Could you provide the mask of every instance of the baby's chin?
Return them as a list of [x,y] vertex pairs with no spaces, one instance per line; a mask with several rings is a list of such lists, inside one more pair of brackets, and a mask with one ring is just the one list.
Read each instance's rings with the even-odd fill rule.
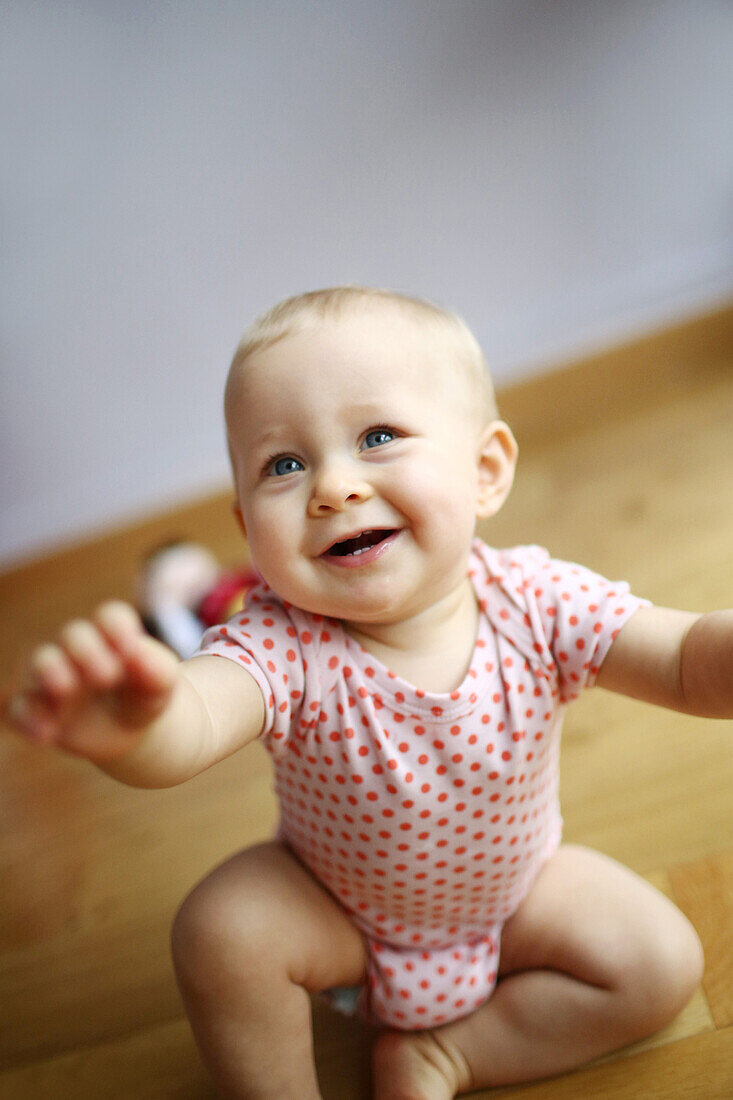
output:
[[285,603],[307,613],[333,619],[367,623],[378,623],[386,619],[396,623],[401,617],[401,599],[396,599],[393,591],[379,593],[379,587],[369,583],[360,599],[358,590],[352,595],[343,591],[339,592],[333,578],[285,575],[281,575],[269,568],[265,562],[262,566],[253,559],[253,564],[269,588]]
[[365,597],[363,604],[358,600],[342,600],[331,598],[321,598],[294,591],[288,596],[286,591],[279,591],[276,585],[270,585],[274,592],[290,605],[310,614],[341,621],[347,626],[352,624],[355,628],[382,625],[387,626],[396,624],[411,616],[401,601],[391,597],[384,601],[375,600],[372,596]]

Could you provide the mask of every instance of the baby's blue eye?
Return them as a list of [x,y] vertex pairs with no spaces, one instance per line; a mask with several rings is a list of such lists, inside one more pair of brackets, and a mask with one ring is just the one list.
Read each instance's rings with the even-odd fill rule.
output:
[[267,472],[269,476],[282,477],[300,471],[304,469],[303,465],[296,459],[290,456],[285,456],[273,460],[268,467]]
[[364,447],[367,449],[380,446],[390,442],[395,438],[395,434],[391,429],[385,428],[378,428],[372,430],[367,433],[364,439]]

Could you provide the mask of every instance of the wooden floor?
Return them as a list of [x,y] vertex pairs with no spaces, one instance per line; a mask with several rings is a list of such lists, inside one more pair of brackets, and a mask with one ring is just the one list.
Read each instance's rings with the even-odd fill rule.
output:
[[[213,1096],[182,1015],[168,954],[168,928],[178,902],[194,881],[233,850],[271,834],[276,819],[267,758],[256,745],[179,789],[155,792],[124,789],[82,762],[30,748],[3,733],[0,745],[0,1099],[7,1100],[173,1097],[188,1100]],[[495,543],[538,542],[613,577],[626,577],[637,592],[661,603],[700,611],[733,604],[733,343],[730,311],[506,394],[502,408],[517,428],[522,454],[516,488],[505,513],[481,533]],[[550,1082],[478,1095],[553,1100],[564,1098],[731,1098],[733,1082],[733,723],[705,723],[595,691],[570,709],[565,731],[562,782],[566,839],[587,843],[625,862],[673,897],[697,926],[708,960],[704,984],[677,1022],[651,1041],[601,1064]],[[5,681],[16,654],[104,596],[131,595],[140,556],[160,539],[179,534],[205,542],[230,564],[242,553],[227,499],[222,496],[27,565],[0,577],[0,678]],[[355,1100],[369,1097],[368,1032],[318,1006],[314,1015],[319,1069],[326,1100]]]

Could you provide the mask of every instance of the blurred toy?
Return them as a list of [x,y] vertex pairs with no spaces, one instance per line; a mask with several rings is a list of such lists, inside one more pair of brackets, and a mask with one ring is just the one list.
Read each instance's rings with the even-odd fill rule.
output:
[[146,628],[150,634],[166,644],[184,660],[197,650],[202,634],[208,627],[224,621],[241,609],[245,595],[261,578],[252,568],[226,572],[211,552],[196,543],[176,539],[159,547],[146,557],[138,582],[138,606]]

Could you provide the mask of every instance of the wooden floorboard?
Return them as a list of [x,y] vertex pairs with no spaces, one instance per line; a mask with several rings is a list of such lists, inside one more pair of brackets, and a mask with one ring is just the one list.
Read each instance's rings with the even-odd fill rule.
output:
[[[271,835],[276,819],[268,758],[257,744],[180,788],[164,791],[130,791],[77,760],[34,749],[6,735],[0,736],[0,1099],[178,1097],[192,1100],[213,1096],[184,1020],[168,954],[168,933],[177,905],[196,880],[238,848]],[[733,341],[730,310],[505,394],[501,405],[516,427],[522,451],[515,490],[505,511],[481,531],[495,545],[540,542],[557,554],[630,581],[635,591],[659,603],[702,611],[733,604]],[[563,735],[562,792],[566,839],[587,843],[625,862],[675,899],[697,927],[708,959],[704,984],[676,1022],[646,1043],[572,1075],[522,1088],[476,1094],[558,1100],[589,1097],[710,1099],[733,1097],[733,723],[695,720],[593,691],[571,708]],[[0,577],[0,682],[6,682],[17,655],[65,620],[110,595],[133,596],[135,575],[144,552],[174,534],[198,539],[231,565],[243,554],[226,492],[11,569]],[[317,1002],[314,1012],[319,1069],[325,1100],[368,1100],[370,1033]]]
[[674,899],[694,924],[702,941],[706,958],[704,989],[716,1028],[733,1027],[733,982],[730,977],[733,966],[733,851],[726,851],[671,869],[670,878]]
[[492,1090],[478,1093],[474,1096],[494,1100],[504,1096],[516,1100],[583,1100],[601,1097],[606,1100],[686,1100],[693,1097],[702,1100],[729,1100],[733,1092],[733,1029],[725,1029],[683,1039],[670,1046],[659,1046],[644,1052],[578,1071],[563,1078],[507,1090]]

